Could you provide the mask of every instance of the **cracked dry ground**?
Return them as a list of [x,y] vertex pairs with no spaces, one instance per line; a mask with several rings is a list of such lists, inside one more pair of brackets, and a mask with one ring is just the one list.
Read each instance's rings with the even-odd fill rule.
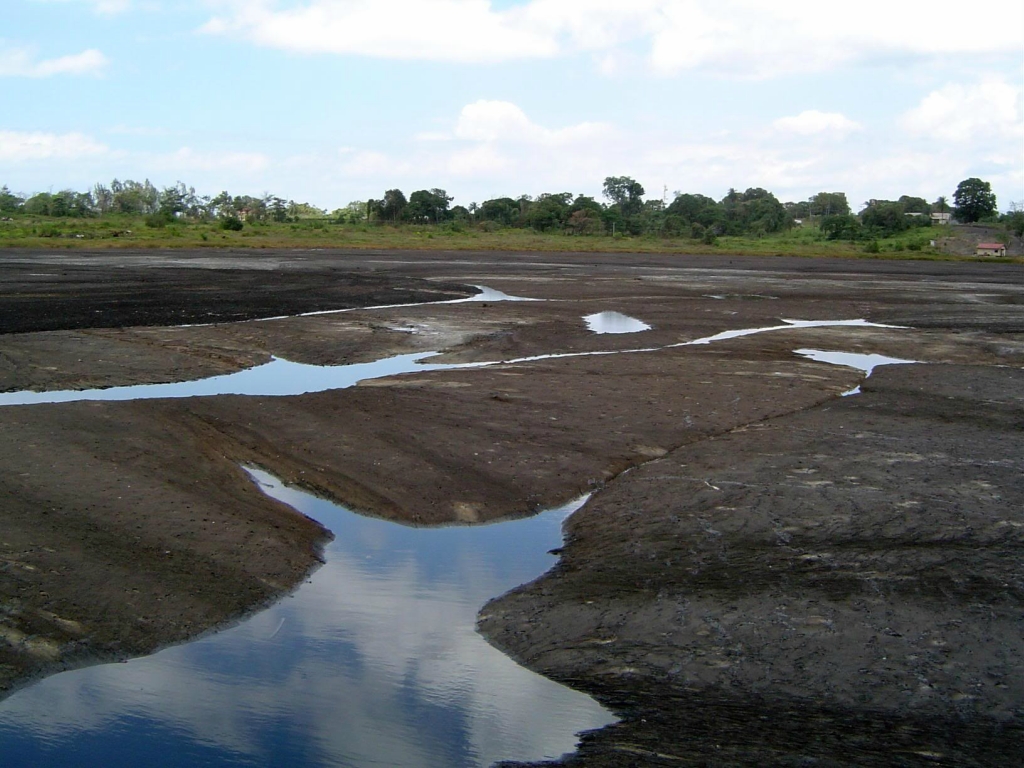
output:
[[[506,359],[546,353],[656,347],[734,329],[778,324],[781,319],[865,318],[910,329],[799,329],[659,352],[550,360],[385,379],[347,390],[284,398],[223,398],[19,407],[2,409],[0,553],[3,686],[73,663],[145,652],[230,620],[289,589],[315,562],[320,530],[257,492],[237,467],[243,460],[370,513],[422,524],[522,515],[590,489],[599,491],[570,521],[561,561],[551,573],[484,608],[480,628],[492,642],[532,669],[592,693],[622,716],[624,722],[586,737],[573,765],[1008,765],[1024,754],[1021,544],[1024,528],[1024,271],[1014,266],[558,254],[208,254],[8,255],[2,259],[5,296],[49,295],[55,308],[71,295],[77,309],[62,326],[0,337],[0,389],[100,386],[222,373],[278,355],[302,362],[358,362],[398,352],[438,349],[452,362]],[[439,283],[485,284],[547,303],[433,306],[196,328],[162,328],[167,312],[144,307],[119,320],[116,286],[172,278],[194,313],[230,316],[249,301],[271,316],[322,307],[324,301],[373,304],[389,280],[428,294]],[[923,364],[878,368],[857,397],[839,396],[861,381],[859,372],[797,358],[794,348],[883,353]],[[601,310],[625,311],[655,327],[640,336],[593,336],[579,318]],[[356,282],[374,278],[374,301],[320,295]],[[91,303],[105,321],[86,330],[77,319]],[[88,277],[94,286],[85,305],[74,286]]]

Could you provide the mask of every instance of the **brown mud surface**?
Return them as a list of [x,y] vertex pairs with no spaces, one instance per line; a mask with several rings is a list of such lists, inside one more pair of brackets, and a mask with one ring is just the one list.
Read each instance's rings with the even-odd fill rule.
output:
[[[1001,765],[1023,754],[1024,439],[1024,268],[1010,265],[634,255],[318,252],[52,253],[0,252],[0,390],[81,388],[182,380],[240,370],[277,356],[318,365],[362,362],[397,353],[439,351],[444,362],[504,361],[535,355],[661,347],[736,329],[779,325],[782,319],[865,319],[909,328],[795,328],[704,345],[618,355],[582,356],[390,377],[347,389],[289,397],[237,397],[1,407],[0,422],[0,691],[63,666],[142,653],[229,622],[294,587],[315,564],[323,530],[261,494],[238,466],[246,462],[368,513],[412,524],[471,523],[528,514],[591,489],[597,494],[571,518],[560,564],[545,577],[485,607],[480,628],[492,642],[531,668],[598,696],[624,720],[587,738],[570,764]],[[459,297],[457,285],[479,284],[544,301],[429,305],[195,327],[166,326]],[[792,353],[799,348],[878,353],[923,363],[878,368],[856,397],[840,397],[864,378],[857,370],[812,362]],[[654,326],[642,335],[594,335],[580,317],[605,310],[623,311]]]

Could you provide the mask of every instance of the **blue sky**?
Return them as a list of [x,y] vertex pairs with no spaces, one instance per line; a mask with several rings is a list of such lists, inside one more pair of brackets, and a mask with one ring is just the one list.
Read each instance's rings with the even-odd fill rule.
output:
[[721,198],[730,187],[762,186],[784,200],[804,199],[819,191],[845,191],[855,209],[869,198],[952,196],[959,180],[976,175],[991,182],[1002,210],[1024,199],[1024,6],[1017,0],[975,0],[967,15],[961,3],[862,0],[852,5],[790,0],[785,5],[749,0],[16,0],[5,0],[0,23],[0,184],[22,193],[89,186],[115,178],[149,179],[159,187],[183,181],[202,193],[273,194],[333,209],[389,190],[443,187],[462,204],[498,196],[567,191],[598,195],[606,175],[633,175],[653,198],[683,190]]

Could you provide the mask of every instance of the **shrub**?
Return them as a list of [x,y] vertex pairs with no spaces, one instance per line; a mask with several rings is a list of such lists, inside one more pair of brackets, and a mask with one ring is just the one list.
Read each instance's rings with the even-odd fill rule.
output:
[[228,216],[220,221],[220,227],[225,230],[232,231],[241,231],[244,227],[243,223],[237,216]]
[[864,252],[869,253],[875,254],[880,253],[880,246],[878,240],[872,240],[864,247]]

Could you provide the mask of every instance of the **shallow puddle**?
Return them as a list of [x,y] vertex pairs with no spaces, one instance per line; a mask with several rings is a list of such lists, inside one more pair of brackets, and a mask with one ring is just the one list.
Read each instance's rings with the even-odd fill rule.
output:
[[[877,354],[854,353],[811,349],[796,349],[794,353],[809,359],[819,362],[848,367],[861,370],[866,376],[870,376],[875,368],[883,365],[898,364],[917,364],[919,361],[889,357]],[[862,393],[859,386],[844,393],[843,396],[850,396]]]
[[234,628],[139,659],[67,672],[46,679],[0,702],[0,740],[4,767],[51,765],[200,765],[487,766],[498,760],[548,760],[574,750],[578,731],[602,727],[616,719],[595,701],[516,665],[475,632],[476,613],[486,601],[540,575],[556,561],[547,551],[561,544],[561,523],[583,500],[527,519],[474,527],[412,528],[363,516],[283,485],[265,472],[251,471],[266,492],[324,524],[336,535],[325,551],[326,564],[294,594]]
[[442,365],[423,364],[422,361],[440,353],[427,352],[395,356],[371,362],[333,366],[308,365],[277,358],[268,363],[234,373],[192,381],[114,387],[101,389],[42,392],[25,391],[0,394],[0,406],[85,401],[121,401],[170,398],[204,397],[217,395],[290,396],[351,387],[364,380],[411,372],[422,372],[460,367],[452,364]]
[[645,322],[618,312],[607,311],[588,315],[583,318],[589,330],[597,334],[629,334],[651,330],[651,326]]
[[783,324],[779,325],[726,331],[706,337],[673,345],[671,347],[708,344],[720,341],[771,332],[802,328],[853,327],[887,328],[891,329],[900,327],[874,323],[862,319],[846,320],[793,320],[783,319]]
[[352,307],[334,310],[325,310],[303,313],[293,316],[279,316],[260,319],[256,322],[263,321],[286,319],[290,317],[310,317],[353,312],[441,305],[446,305],[479,302],[497,303],[502,302],[540,302],[546,300],[542,299],[515,296],[481,285],[471,285],[480,292],[469,297],[457,299],[414,303],[378,305],[363,307]]
[[[481,285],[470,285],[480,292],[472,296],[458,299],[411,303],[376,305],[361,307],[349,307],[340,309],[312,311],[295,315],[285,315],[271,316],[242,321],[226,321],[222,324],[230,324],[238,322],[265,322],[290,319],[297,317],[311,317],[365,311],[467,303],[474,302],[541,302],[547,300],[541,299],[515,296]],[[201,323],[173,326],[179,328],[209,327],[223,323]]]

